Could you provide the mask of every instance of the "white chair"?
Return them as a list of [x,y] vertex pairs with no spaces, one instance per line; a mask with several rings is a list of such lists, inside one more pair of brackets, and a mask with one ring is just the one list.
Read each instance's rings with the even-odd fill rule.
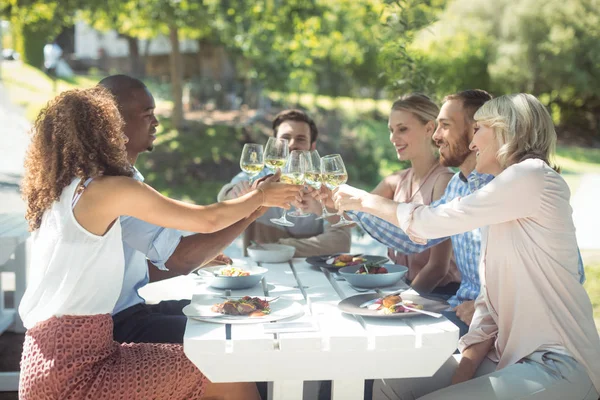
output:
[[[28,261],[27,240],[29,236],[28,227],[27,223],[22,214],[16,213],[9,214],[0,214],[0,272],[12,272],[15,276],[15,282],[14,309],[9,309],[5,308],[4,301],[4,288],[2,282],[2,276],[0,273],[0,334],[7,330],[21,333],[26,331],[17,312],[18,306],[24,294],[27,282],[27,271]],[[0,372],[0,392],[5,391],[18,391],[19,371],[13,372]]]

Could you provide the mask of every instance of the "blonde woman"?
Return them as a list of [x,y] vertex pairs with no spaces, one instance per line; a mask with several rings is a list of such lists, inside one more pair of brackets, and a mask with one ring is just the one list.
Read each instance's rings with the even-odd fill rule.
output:
[[[428,97],[422,94],[415,93],[403,96],[394,102],[391,108],[388,125],[391,143],[395,149],[399,160],[411,162],[411,167],[386,177],[371,193],[399,202],[410,202],[428,205],[441,197],[454,173],[440,164],[437,149],[431,139],[436,127],[436,119],[440,108]],[[460,280],[460,274],[452,257],[452,242],[448,240],[420,253],[406,254],[392,248],[388,248],[388,257],[396,264],[408,266],[407,279],[413,288],[420,292],[440,292],[449,296],[456,293]]]
[[531,94],[517,94],[497,98],[486,103],[476,112],[477,130],[470,147],[477,155],[476,171],[495,175],[493,181],[473,194],[434,208],[415,204],[400,204],[345,186],[335,192],[334,199],[340,210],[357,209],[371,213],[399,226],[417,242],[483,227],[480,272],[482,286],[469,332],[460,339],[459,346],[462,356],[458,363],[452,357],[426,385],[410,380],[377,382],[374,397],[397,399],[419,396],[441,387],[438,391],[429,394],[423,399],[597,399],[600,388],[600,341],[592,315],[592,307],[588,296],[579,281],[578,250],[569,202],[570,192],[564,180],[550,163],[556,140],[556,133],[550,116],[544,106]]

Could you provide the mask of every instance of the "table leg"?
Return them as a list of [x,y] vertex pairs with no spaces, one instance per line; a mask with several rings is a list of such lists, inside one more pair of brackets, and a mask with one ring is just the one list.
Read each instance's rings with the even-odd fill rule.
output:
[[[27,284],[28,253],[27,246],[28,241],[24,241],[17,246],[15,253],[15,259],[16,267],[14,271],[15,275],[15,281],[14,304],[15,310],[18,310],[18,307],[24,295]],[[10,329],[12,332],[24,333],[26,330],[20,317],[17,311],[15,316],[15,320]]]
[[364,380],[358,379],[352,380],[334,380],[332,383],[332,400],[362,400],[364,396]]
[[269,400],[303,400],[303,381],[279,380],[280,381],[269,382]]

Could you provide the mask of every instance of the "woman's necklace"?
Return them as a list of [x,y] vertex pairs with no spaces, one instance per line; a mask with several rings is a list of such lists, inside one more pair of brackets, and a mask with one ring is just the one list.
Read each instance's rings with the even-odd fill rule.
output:
[[[406,203],[410,203],[419,192],[424,185],[438,166],[436,162],[421,181],[420,184],[416,190],[411,196]],[[413,171],[413,177],[411,177],[411,184],[410,188],[411,192],[414,184],[414,169]]]

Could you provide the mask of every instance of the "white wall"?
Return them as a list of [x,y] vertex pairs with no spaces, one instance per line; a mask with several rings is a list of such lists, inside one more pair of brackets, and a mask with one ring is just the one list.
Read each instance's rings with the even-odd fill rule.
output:
[[[112,57],[123,57],[128,56],[129,52],[126,40],[118,37],[117,32],[113,30],[106,32],[101,32],[94,29],[83,21],[78,21],[75,25],[75,56],[78,58],[88,58],[97,59],[99,50],[103,48],[107,56]],[[160,55],[169,54],[171,49],[170,43],[168,37],[160,35],[150,40],[150,45],[148,49],[149,55]],[[180,40],[180,48],[181,52],[196,52],[198,48],[196,40]],[[138,40],[139,47],[141,52],[145,51],[146,45],[146,40]]]

